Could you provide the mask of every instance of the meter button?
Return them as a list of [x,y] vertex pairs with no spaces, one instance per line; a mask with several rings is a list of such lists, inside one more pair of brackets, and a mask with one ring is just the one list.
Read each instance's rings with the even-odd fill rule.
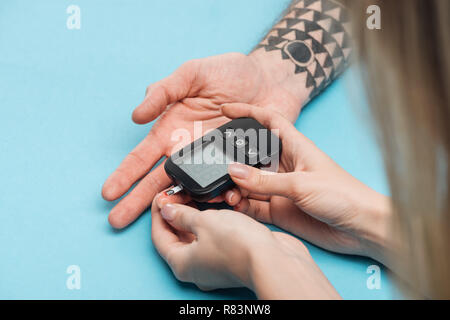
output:
[[245,139],[241,138],[237,138],[235,142],[236,147],[241,148],[245,146],[246,144],[246,143]]

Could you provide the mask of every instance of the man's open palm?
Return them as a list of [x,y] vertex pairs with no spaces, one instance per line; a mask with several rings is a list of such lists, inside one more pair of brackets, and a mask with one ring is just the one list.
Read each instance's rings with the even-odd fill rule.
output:
[[139,124],[145,124],[160,116],[145,139],[129,154],[107,180],[103,186],[102,195],[108,202],[122,197],[139,179],[137,186],[114,207],[109,216],[110,224],[116,228],[123,228],[135,220],[151,203],[156,194],[170,185],[170,180],[161,165],[150,171],[161,158],[172,154],[174,145],[180,142],[171,140],[172,133],[179,128],[187,129],[193,138],[194,121],[202,121],[203,131],[216,128],[229,120],[221,114],[220,105],[224,103],[241,102],[274,109],[293,122],[297,117],[301,103],[278,83],[274,83],[254,58],[238,53],[230,53],[223,55],[190,61],[184,64],[168,77],[148,87],[145,99],[133,112],[133,121]]

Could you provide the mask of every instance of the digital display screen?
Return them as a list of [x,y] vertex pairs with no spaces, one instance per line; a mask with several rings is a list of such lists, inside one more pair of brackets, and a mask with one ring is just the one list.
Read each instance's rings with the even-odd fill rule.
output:
[[194,150],[193,154],[185,156],[178,166],[202,187],[206,187],[228,173],[227,168],[230,161],[223,151],[216,147],[214,143],[209,143]]

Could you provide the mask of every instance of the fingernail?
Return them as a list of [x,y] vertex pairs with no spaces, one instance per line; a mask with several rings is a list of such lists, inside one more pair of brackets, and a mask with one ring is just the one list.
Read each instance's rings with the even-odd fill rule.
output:
[[228,171],[230,175],[237,178],[244,179],[248,177],[250,172],[248,166],[238,163],[231,163],[228,167]]
[[174,219],[176,214],[176,207],[172,204],[167,204],[162,207],[161,212],[162,217],[166,220],[170,220],[169,221]]
[[228,202],[231,203],[234,196],[234,192],[232,191],[231,190],[228,194]]

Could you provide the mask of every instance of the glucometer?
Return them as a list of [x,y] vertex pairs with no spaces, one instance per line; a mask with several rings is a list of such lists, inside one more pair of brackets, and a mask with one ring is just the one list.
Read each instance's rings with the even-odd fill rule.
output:
[[164,165],[166,173],[173,181],[175,186],[165,192],[169,195],[183,191],[190,195],[196,201],[207,201],[217,196],[234,185],[228,173],[227,166],[232,162],[237,162],[257,167],[267,167],[276,171],[281,151],[281,142],[276,134],[268,129],[252,118],[237,118],[210,132],[174,153],[167,160]]

